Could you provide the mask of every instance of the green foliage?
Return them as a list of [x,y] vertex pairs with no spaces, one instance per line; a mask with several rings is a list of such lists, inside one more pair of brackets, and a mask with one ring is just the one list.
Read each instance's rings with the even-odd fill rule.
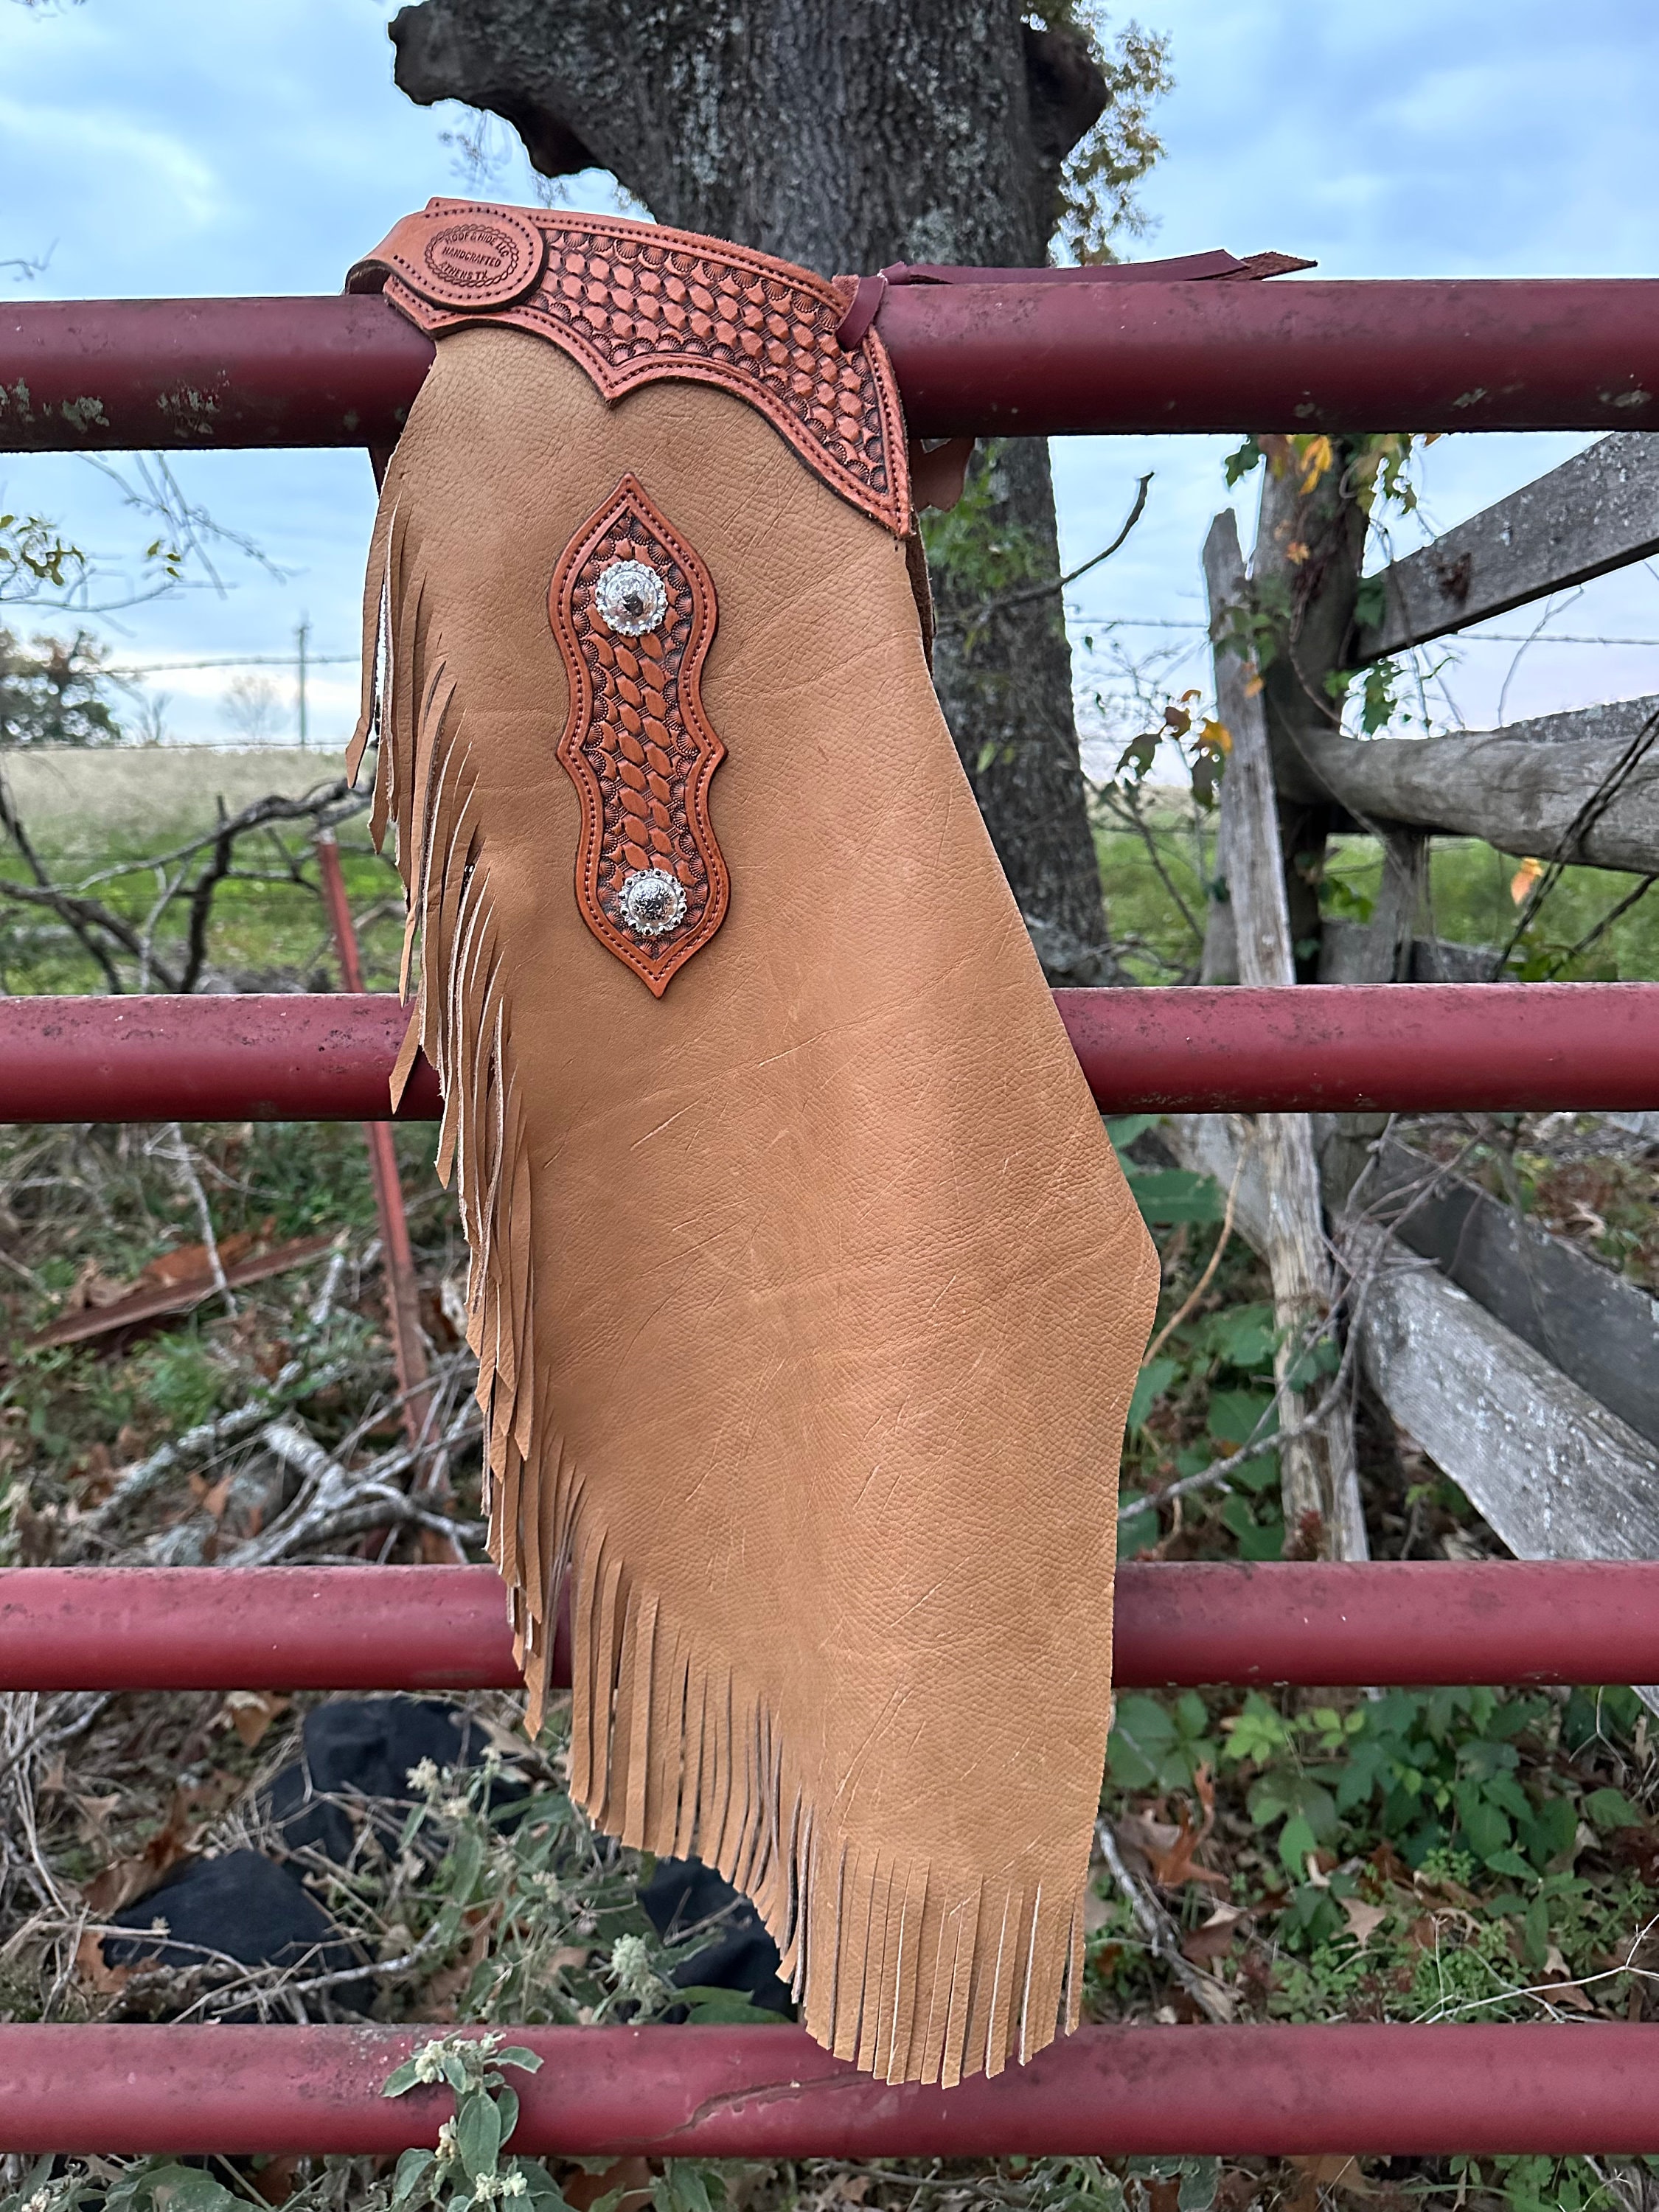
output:
[[1219,1747],[1212,1731],[1208,1710],[1196,1692],[1189,1691],[1169,1701],[1138,1692],[1118,1698],[1109,1750],[1109,1767],[1113,1784],[1126,1790],[1165,1791],[1192,1789],[1198,1768],[1213,1768]]
[[1160,158],[1164,149],[1150,122],[1153,103],[1174,88],[1167,36],[1146,32],[1132,21],[1108,44],[1103,11],[1088,0],[1037,0],[1029,13],[1050,31],[1068,31],[1081,37],[1106,81],[1108,101],[1100,118],[1068,155],[1061,172],[1055,227],[1063,251],[1080,264],[1118,259],[1112,240],[1121,233],[1139,237],[1148,226],[1136,199],[1136,189]]
[[989,600],[1043,574],[1041,550],[1030,529],[1010,524],[1000,511],[1005,496],[997,470],[1003,441],[986,441],[975,453],[957,503],[948,510],[926,510],[919,519],[931,570],[967,597]]
[[[0,745],[88,745],[119,743],[124,734],[113,714],[106,649],[84,629],[67,637],[38,634],[27,647],[12,632],[0,628]],[[0,540],[0,568],[3,568],[3,540]]]
[[0,602],[31,598],[43,588],[63,589],[72,584],[86,568],[85,556],[59,533],[56,526],[41,516],[0,513]]
[[539,2057],[524,2046],[504,2046],[499,2034],[471,2036],[459,2031],[426,2044],[387,2078],[382,2094],[397,2099],[427,2085],[447,2087],[454,2095],[454,2112],[441,2126],[436,2150],[410,2148],[398,2161],[391,2192],[390,2205],[416,2212],[428,2205],[454,2209],[507,2199],[522,2200],[527,2208],[562,2206],[562,2195],[543,2164],[532,2160],[502,2156],[519,2121],[519,2100],[501,2069],[509,2068],[533,2074],[543,2065]]

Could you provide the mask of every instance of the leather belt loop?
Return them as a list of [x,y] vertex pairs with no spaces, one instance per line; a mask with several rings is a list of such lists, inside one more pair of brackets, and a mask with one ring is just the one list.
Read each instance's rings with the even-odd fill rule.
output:
[[857,281],[852,301],[836,332],[837,341],[842,350],[852,351],[862,342],[876,319],[887,289],[887,277],[883,274],[861,276]]

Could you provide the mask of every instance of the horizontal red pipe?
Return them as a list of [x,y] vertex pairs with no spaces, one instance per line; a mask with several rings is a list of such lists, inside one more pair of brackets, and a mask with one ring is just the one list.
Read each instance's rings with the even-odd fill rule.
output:
[[[1630,1683],[1659,1680],[1659,1563],[1126,1564],[1118,1570],[1114,1673],[1120,1687],[1280,1681],[1310,1686]],[[16,1569],[0,1571],[0,1690],[426,1689],[515,1686],[501,1586],[492,1568],[428,1567],[218,1569]]]
[[[539,2072],[510,2076],[523,2107],[511,2148],[530,2154],[690,2156],[763,2160],[1206,2153],[1223,2155],[1643,2153],[1659,2151],[1659,2027],[1605,2022],[1576,2027],[1544,2023],[1492,2026],[1088,2027],[994,2080],[974,2078],[951,2090],[877,2083],[831,2058],[796,2027],[516,2028],[501,2031],[544,2057]],[[388,2154],[434,2141],[453,2104],[447,2089],[417,2090],[394,2102],[379,2094],[387,2075],[436,2030],[403,2027],[187,2026],[0,2026],[0,2150],[23,2153]]]
[[[921,285],[890,289],[878,313],[915,435],[1287,430],[1641,429],[1659,420],[1659,280],[1498,279]],[[431,358],[431,344],[378,297],[9,301],[0,313],[0,450],[387,444],[395,439]]]
[[[1096,1099],[1109,1111],[1659,1109],[1659,983],[1060,990],[1055,1000]],[[0,1121],[387,1118],[387,1079],[409,1017],[390,996],[269,996],[0,999]],[[419,1062],[399,1118],[435,1119],[440,1098],[430,1068]]]

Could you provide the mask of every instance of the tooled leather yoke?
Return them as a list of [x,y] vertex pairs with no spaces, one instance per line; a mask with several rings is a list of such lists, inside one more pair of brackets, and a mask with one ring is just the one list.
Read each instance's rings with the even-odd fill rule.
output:
[[891,365],[878,336],[867,329],[850,345],[840,333],[854,288],[738,246],[647,222],[434,198],[423,211],[404,217],[347,279],[348,291],[378,290],[417,327],[435,337],[478,321],[509,325],[544,337],[580,363],[608,403],[653,380],[672,378],[709,384],[733,393],[762,412],[814,472],[843,498],[901,538],[911,528],[911,501],[902,410]]

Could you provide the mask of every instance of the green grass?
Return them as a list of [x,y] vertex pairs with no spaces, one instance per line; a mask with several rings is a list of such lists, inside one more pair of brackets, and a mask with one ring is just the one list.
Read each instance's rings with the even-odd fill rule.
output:
[[[1510,950],[1505,972],[1515,980],[1650,980],[1659,976],[1659,895],[1643,898],[1583,951],[1577,951],[1611,912],[1640,886],[1640,877],[1585,866],[1564,870],[1511,947],[1522,915],[1510,890],[1520,864],[1516,858],[1471,840],[1444,839],[1431,844],[1428,895],[1418,921],[1418,934]],[[1127,951],[1130,971],[1144,982],[1167,981],[1197,968],[1214,846],[1214,820],[1159,793],[1144,803],[1148,836],[1097,816],[1097,840],[1113,939]],[[1321,906],[1332,917],[1367,920],[1380,884],[1382,855],[1375,840],[1353,836],[1331,841]]]

